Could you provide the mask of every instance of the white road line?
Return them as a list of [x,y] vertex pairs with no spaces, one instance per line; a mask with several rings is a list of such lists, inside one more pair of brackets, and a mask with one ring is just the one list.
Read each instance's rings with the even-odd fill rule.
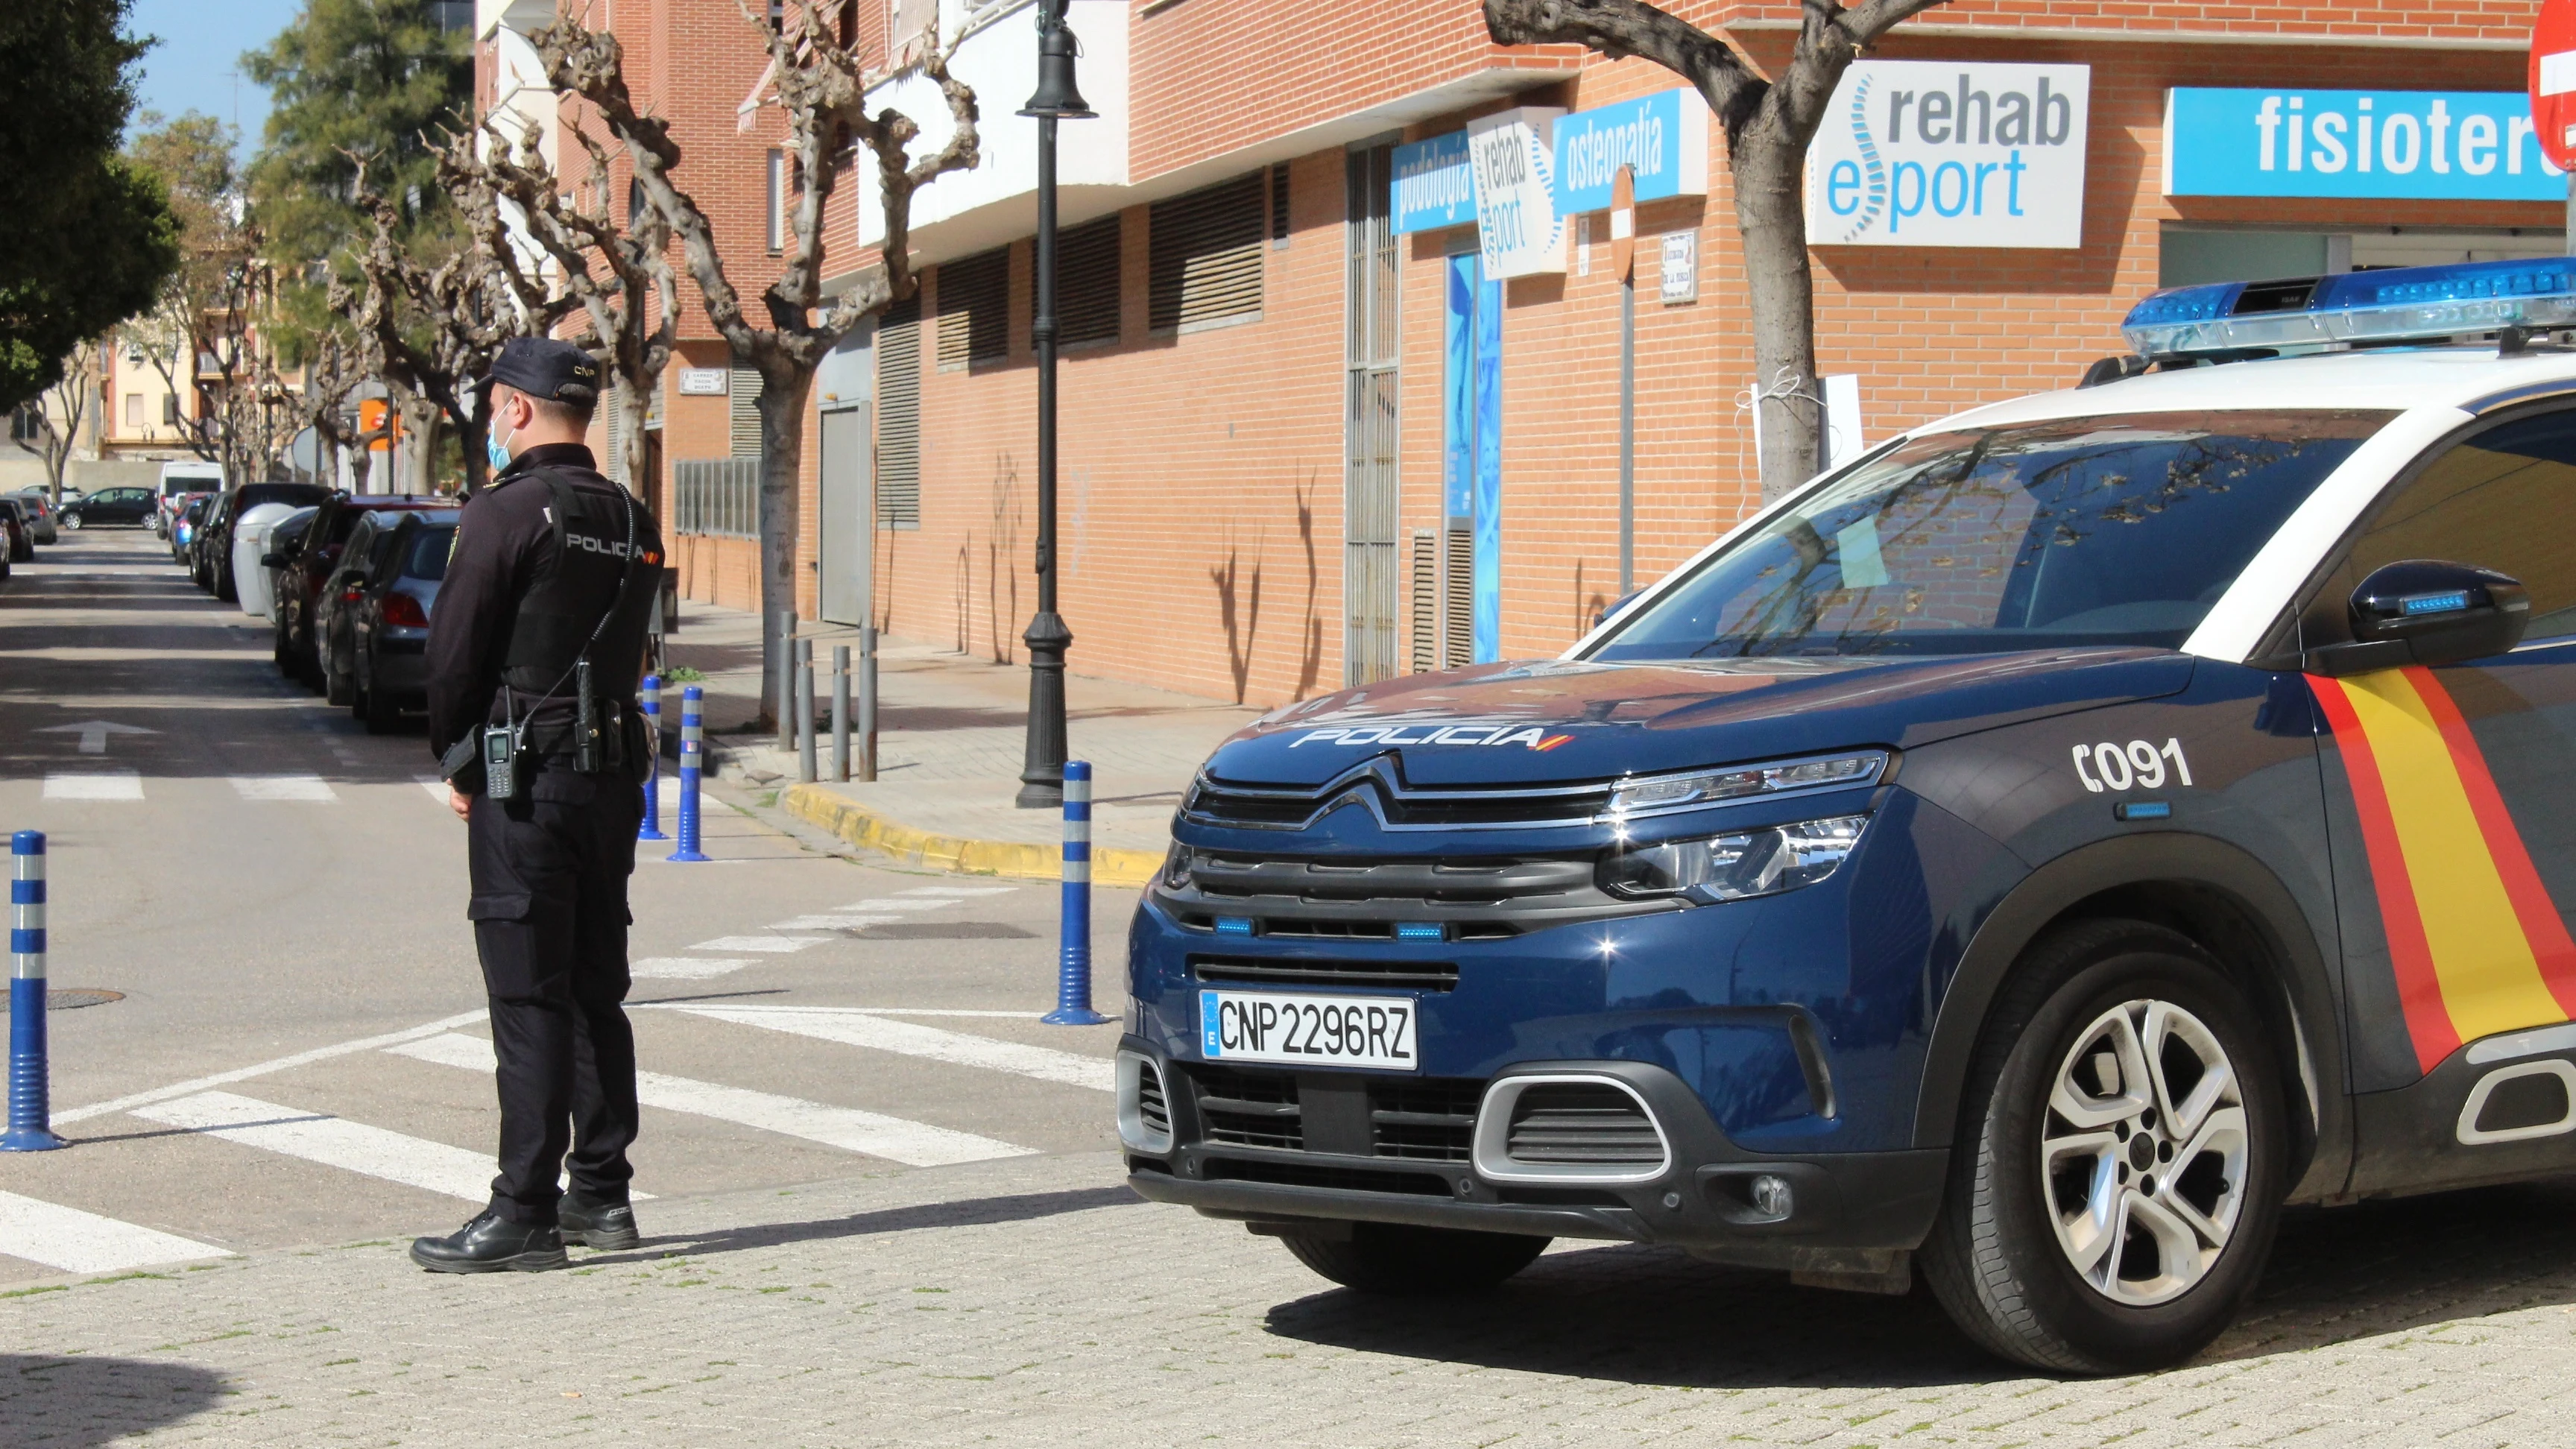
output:
[[891,923],[904,918],[893,914],[877,913],[873,914],[841,914],[800,916],[782,921],[770,923],[768,929],[782,931],[803,931],[857,929],[872,925]]
[[693,944],[685,949],[696,951],[745,951],[764,954],[790,954],[827,939],[816,937],[756,936],[725,936]]
[[230,783],[242,800],[249,801],[335,802],[338,797],[330,785],[318,775],[248,776],[231,777]]
[[752,958],[643,958],[630,962],[630,977],[637,979],[709,979],[725,975],[753,964]]
[[762,1010],[684,1005],[674,1008],[693,1015],[955,1064],[1008,1072],[1047,1081],[1108,1092],[1114,1090],[1114,1066],[1110,1060],[1041,1047],[974,1036],[879,1016],[803,1011],[784,1007]]
[[131,1114],[142,1119],[223,1138],[308,1161],[480,1203],[489,1200],[495,1160],[488,1155],[355,1122],[217,1091],[132,1110]]
[[[917,1017],[946,1017],[1037,1020],[1037,1013],[1025,1010],[1010,1011],[959,1009],[881,1007],[814,1007],[736,1007],[731,1009],[753,1014],[774,1011],[784,1011],[802,1014]],[[694,1000],[625,1002],[627,1010],[646,1009],[690,1010],[698,1004]]]
[[231,1251],[121,1221],[0,1191],[0,1253],[73,1273],[103,1273],[199,1259],[235,1256]]
[[445,780],[432,777],[418,777],[417,782],[427,793],[443,807],[450,805],[451,788]]
[[138,801],[145,799],[139,772],[134,771],[83,773],[53,773],[46,776],[42,797],[47,800]]
[[933,886],[905,890],[896,894],[906,897],[969,897],[988,896],[1013,893],[1020,888],[1014,887],[965,887]]
[[835,909],[845,912],[861,912],[891,910],[904,911],[928,910],[960,903],[952,898],[910,899],[895,897],[854,902]]
[[[934,1166],[1035,1154],[1033,1150],[993,1139],[898,1118],[791,1097],[649,1072],[637,1073],[639,1098],[644,1105],[760,1129],[913,1166]],[[452,1033],[390,1048],[392,1054],[487,1073],[495,1068],[492,1044],[481,1038]]]
[[268,1061],[77,1108],[52,1112],[51,1120],[55,1127],[107,1114],[131,1111],[139,1107],[203,1092],[210,1088],[227,1085],[341,1056],[362,1052],[441,1033],[486,1019],[487,1011],[479,1009],[406,1029],[317,1048]]

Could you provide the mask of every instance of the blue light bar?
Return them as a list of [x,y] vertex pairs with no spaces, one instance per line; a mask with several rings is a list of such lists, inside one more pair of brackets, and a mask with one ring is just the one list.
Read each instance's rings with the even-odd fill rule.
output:
[[2576,259],[2552,257],[2377,270],[2272,282],[2211,284],[2162,290],[2137,303],[2121,327],[2132,349],[2152,358],[2250,350],[2315,351],[2362,342],[2432,341],[2517,327],[2535,331],[2576,325]]
[[1255,934],[1254,923],[1250,918],[1232,917],[1217,917],[1213,923],[1215,932],[1221,935],[1250,937]]
[[1397,939],[1405,941],[1440,941],[1445,939],[1445,928],[1437,923],[1399,922],[1395,928]]

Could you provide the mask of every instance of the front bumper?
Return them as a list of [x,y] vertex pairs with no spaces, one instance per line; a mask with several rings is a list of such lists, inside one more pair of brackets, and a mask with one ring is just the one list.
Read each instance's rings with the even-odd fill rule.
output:
[[[1267,1224],[1364,1221],[1681,1246],[1703,1257],[1758,1266],[1790,1268],[1829,1265],[1841,1250],[1913,1249],[1930,1230],[1942,1186],[1947,1150],[1767,1155],[1730,1143],[1686,1083],[1658,1064],[1612,1060],[1519,1062],[1485,1083],[1451,1084],[1476,1096],[1477,1127],[1469,1142],[1451,1145],[1416,1137],[1395,1148],[1341,1137],[1342,1152],[1259,1145],[1212,1136],[1198,1106],[1205,1066],[1164,1056],[1143,1038],[1130,1035],[1120,1051],[1157,1075],[1170,1142],[1139,1129],[1138,1070],[1121,1070],[1119,1106],[1131,1188],[1147,1199],[1188,1205],[1207,1215]],[[1577,1077],[1622,1085],[1649,1111],[1665,1147],[1662,1163],[1527,1180],[1484,1150],[1501,1132],[1488,1119],[1519,1077]],[[1279,1073],[1295,1080],[1302,1112],[1335,1101],[1377,1102],[1373,1082],[1408,1091],[1428,1085],[1347,1072]],[[1765,1176],[1788,1184],[1792,1208],[1778,1216],[1758,1208],[1755,1181]]]

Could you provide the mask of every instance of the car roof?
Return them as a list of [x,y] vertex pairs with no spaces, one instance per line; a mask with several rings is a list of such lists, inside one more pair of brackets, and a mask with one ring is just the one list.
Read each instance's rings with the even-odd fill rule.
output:
[[2502,356],[2491,346],[2389,347],[2225,363],[2149,373],[2099,386],[2040,393],[1972,409],[1909,431],[1921,433],[2105,414],[2179,411],[2352,409],[2402,412],[2421,407],[2446,407],[2473,413],[2520,396],[2576,389],[2576,353],[2528,352]]

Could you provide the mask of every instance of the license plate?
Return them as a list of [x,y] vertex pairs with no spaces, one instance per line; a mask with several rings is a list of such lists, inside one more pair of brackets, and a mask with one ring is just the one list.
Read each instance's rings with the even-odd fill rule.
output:
[[1376,996],[1320,996],[1204,990],[1200,994],[1203,1057],[1208,1060],[1377,1068],[1410,1072],[1420,1070],[1416,1050],[1416,1003],[1412,998]]

